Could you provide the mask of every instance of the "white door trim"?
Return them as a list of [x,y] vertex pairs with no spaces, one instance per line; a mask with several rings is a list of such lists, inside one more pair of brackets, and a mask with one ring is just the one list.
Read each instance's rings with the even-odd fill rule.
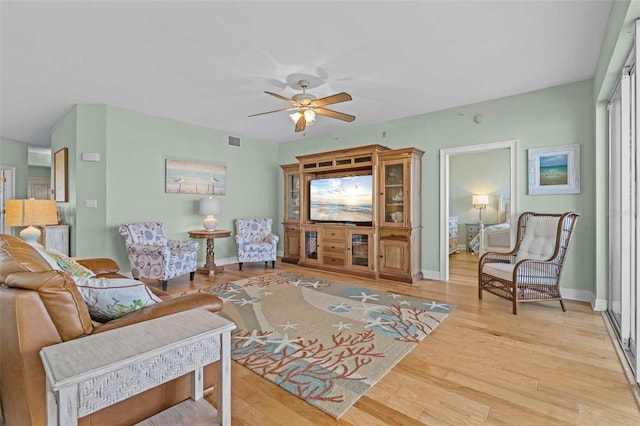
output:
[[[448,281],[449,277],[448,246],[449,190],[449,161],[451,156],[455,155],[484,152],[493,150],[504,149],[509,149],[510,165],[510,177],[511,223],[516,223],[517,217],[519,211],[518,204],[518,193],[519,183],[518,184],[519,155],[518,148],[519,140],[509,140],[451,148],[445,148],[440,150],[440,217],[439,225],[440,231],[440,280]],[[512,242],[515,227],[512,227]]]

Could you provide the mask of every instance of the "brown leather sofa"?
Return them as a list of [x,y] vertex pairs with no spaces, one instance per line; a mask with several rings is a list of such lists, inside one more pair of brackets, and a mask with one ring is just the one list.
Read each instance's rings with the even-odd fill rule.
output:
[[[38,352],[43,347],[189,309],[204,308],[214,312],[222,309],[222,302],[217,296],[201,293],[172,299],[165,293],[152,288],[164,301],[128,314],[104,324],[92,321],[87,308],[70,275],[64,272],[53,270],[46,261],[32,246],[13,236],[0,234],[0,394],[4,419],[8,426],[33,425],[46,425],[45,374]],[[132,425],[189,398],[190,394],[190,377],[183,376],[80,419],[79,425]],[[79,262],[102,277],[120,277],[118,265],[110,259],[88,259]],[[205,387],[215,386],[215,363],[205,368]]]

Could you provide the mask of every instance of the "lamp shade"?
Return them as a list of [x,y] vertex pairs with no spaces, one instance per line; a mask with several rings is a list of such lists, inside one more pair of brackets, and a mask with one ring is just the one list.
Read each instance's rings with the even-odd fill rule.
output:
[[475,206],[487,206],[489,203],[489,196],[487,195],[473,195],[472,200],[472,204]]
[[219,198],[207,197],[209,198],[204,198],[200,199],[199,209],[199,213],[203,215],[215,215],[221,213],[221,202]]
[[7,200],[6,207],[5,226],[27,226],[20,232],[20,236],[27,242],[35,245],[42,232],[33,226],[40,226],[57,224],[57,213],[55,200],[42,200],[29,199],[25,200]]
[[6,207],[5,226],[11,226],[50,225],[57,224],[57,220],[56,202],[53,200],[42,200],[28,199],[26,200],[7,200]]

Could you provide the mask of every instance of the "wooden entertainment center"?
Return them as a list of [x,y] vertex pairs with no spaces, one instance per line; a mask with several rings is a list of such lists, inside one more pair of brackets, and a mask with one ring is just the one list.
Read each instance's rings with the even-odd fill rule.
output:
[[[424,152],[416,148],[392,149],[379,145],[364,146],[297,157],[298,163],[282,165],[284,176],[284,254],[282,261],[320,269],[374,278],[381,278],[411,283],[422,279],[421,264],[421,162]],[[353,221],[312,220],[311,197],[310,187],[313,181],[334,178],[338,180],[349,177],[371,175],[372,198],[371,204],[360,211]],[[331,210],[326,206],[314,205],[313,214],[319,215],[318,210]]]

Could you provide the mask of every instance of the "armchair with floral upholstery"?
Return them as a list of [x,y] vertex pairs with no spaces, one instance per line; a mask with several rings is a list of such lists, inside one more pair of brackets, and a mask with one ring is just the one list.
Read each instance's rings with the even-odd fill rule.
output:
[[161,280],[163,291],[167,291],[167,281],[178,276],[189,273],[192,282],[197,268],[197,261],[198,241],[187,241],[171,240],[166,237],[163,222],[142,222],[121,225],[118,232],[124,237],[133,277],[137,279],[143,278]]
[[238,247],[238,254],[239,270],[242,270],[242,266],[244,262],[260,262],[264,261],[266,266],[268,261],[272,261],[272,268],[275,268],[275,263],[277,256],[277,244],[279,240],[279,236],[272,234],[272,224],[273,222],[271,218],[262,218],[248,219],[238,219],[235,221],[236,233],[235,237]]

